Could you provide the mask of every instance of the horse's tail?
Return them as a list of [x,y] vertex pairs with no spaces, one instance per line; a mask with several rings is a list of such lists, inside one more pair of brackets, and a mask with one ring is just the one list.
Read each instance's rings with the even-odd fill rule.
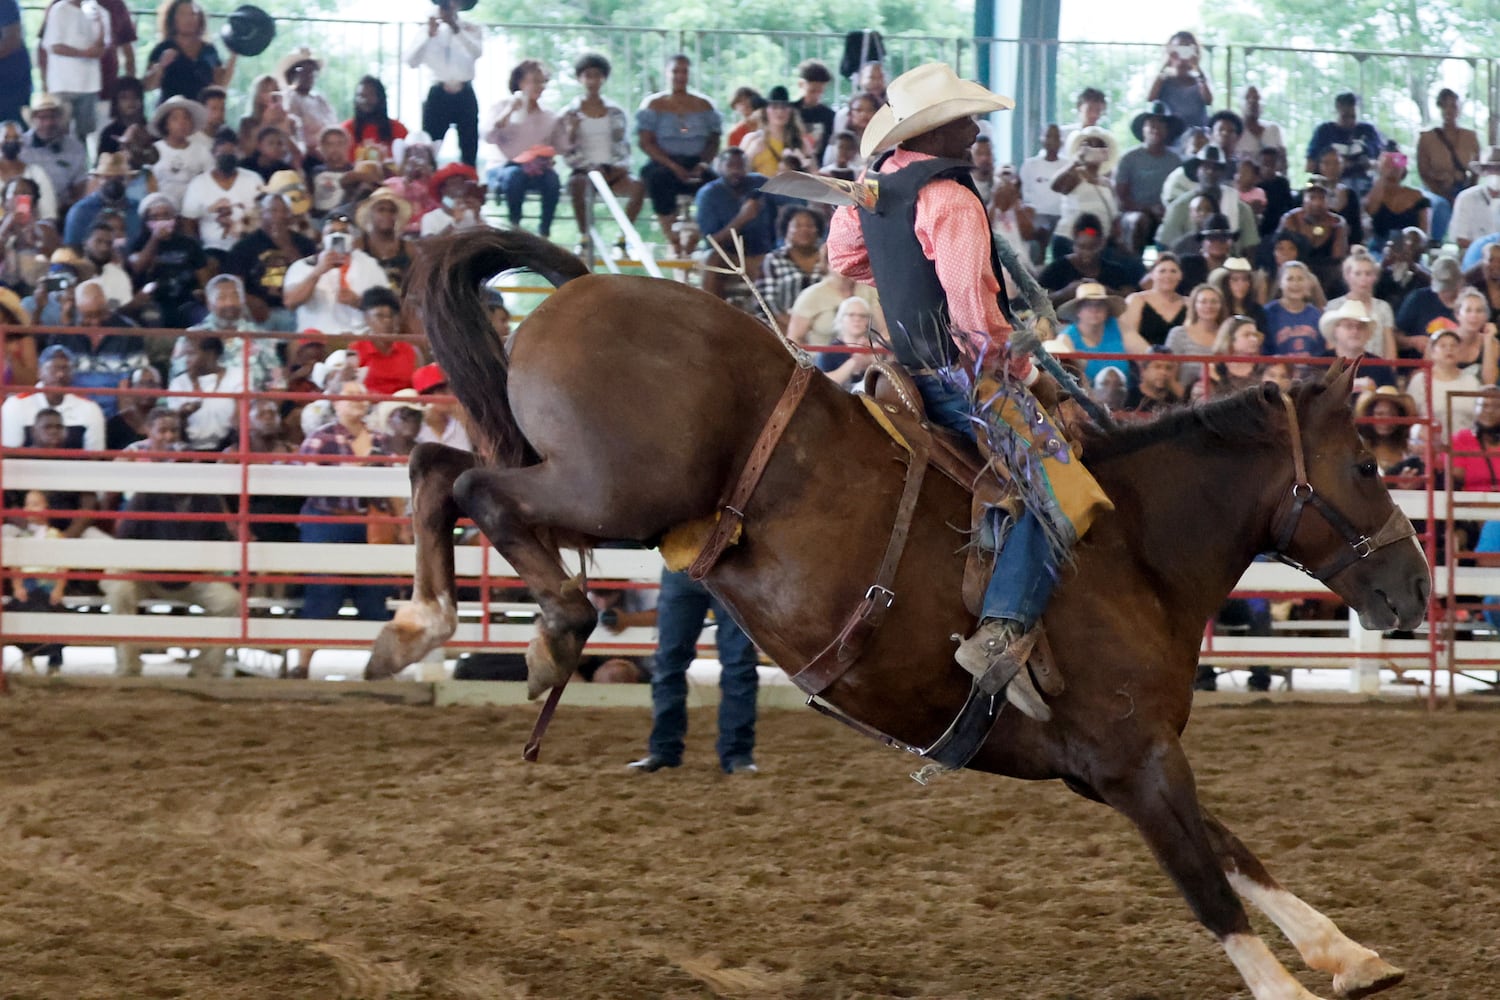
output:
[[478,453],[502,465],[520,466],[534,459],[528,445],[516,423],[509,403],[508,384],[509,365],[503,344],[493,331],[481,291],[488,279],[501,272],[524,269],[536,272],[556,287],[589,271],[579,258],[544,239],[521,231],[504,231],[487,227],[463,230],[426,241],[408,277],[408,302],[422,321],[434,358],[447,378],[451,393],[462,401],[468,413]]

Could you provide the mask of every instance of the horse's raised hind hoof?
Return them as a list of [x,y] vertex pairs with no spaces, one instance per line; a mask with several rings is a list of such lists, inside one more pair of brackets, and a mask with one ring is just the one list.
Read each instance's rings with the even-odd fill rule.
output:
[[1337,995],[1352,1000],[1370,996],[1395,986],[1405,979],[1405,971],[1386,962],[1374,954],[1360,962],[1353,968],[1340,973],[1334,977],[1333,986]]
[[569,632],[554,635],[539,630],[528,646],[525,656],[527,666],[528,699],[534,700],[545,692],[570,678],[581,658],[583,640]]
[[419,661],[453,635],[457,624],[456,615],[445,601],[430,603],[410,602],[398,609],[393,619],[384,626],[374,642],[365,671],[366,680],[380,680],[394,676],[410,664]]

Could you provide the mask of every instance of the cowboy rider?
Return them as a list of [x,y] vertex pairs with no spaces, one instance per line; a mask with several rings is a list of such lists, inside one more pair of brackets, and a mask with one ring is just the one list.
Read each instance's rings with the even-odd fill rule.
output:
[[[935,63],[918,67],[893,80],[888,89],[889,103],[874,115],[863,135],[862,152],[880,177],[875,210],[845,206],[835,212],[826,245],[831,270],[878,287],[895,358],[913,375],[931,423],[976,439],[976,419],[985,420],[988,401],[976,402],[973,387],[977,373],[991,373],[1018,391],[1020,384],[1031,388],[1042,375],[1027,356],[1009,358],[1006,348],[1011,326],[1001,308],[1002,285],[985,206],[972,185],[968,151],[980,132],[975,116],[1013,107],[1012,101],[959,78],[948,65]],[[1007,697],[1026,713],[1043,719],[1050,715],[1030,683],[1011,682],[1025,664],[1040,632],[1037,624],[1056,584],[1066,548],[1058,552],[1055,535],[1028,506],[1007,532],[984,598],[981,625],[959,645],[954,659],[976,678],[1004,685]],[[1062,536],[1073,542],[1088,525],[1076,525]]]

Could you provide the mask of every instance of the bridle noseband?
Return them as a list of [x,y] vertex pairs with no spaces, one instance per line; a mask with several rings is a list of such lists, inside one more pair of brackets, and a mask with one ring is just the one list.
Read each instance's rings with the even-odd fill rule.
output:
[[[1318,495],[1308,479],[1298,416],[1292,398],[1283,392],[1281,398],[1288,415],[1294,466],[1294,478],[1289,490],[1279,503],[1272,522],[1275,555],[1283,562],[1305,572],[1321,582],[1325,582],[1380,549],[1415,535],[1415,529],[1399,507],[1394,508],[1380,529],[1372,535],[1362,534],[1334,507]],[[1304,510],[1309,505],[1345,540],[1346,545],[1318,567],[1307,567],[1287,554]]]

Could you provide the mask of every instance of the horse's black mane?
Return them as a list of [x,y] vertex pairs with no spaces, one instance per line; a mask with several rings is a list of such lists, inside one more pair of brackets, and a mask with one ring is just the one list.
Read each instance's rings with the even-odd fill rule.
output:
[[[1250,387],[1223,399],[1197,406],[1185,406],[1165,411],[1154,419],[1128,424],[1119,424],[1110,430],[1092,429],[1084,434],[1083,446],[1086,461],[1090,463],[1107,461],[1125,456],[1159,443],[1184,441],[1188,436],[1204,433],[1210,440],[1248,445],[1264,444],[1273,439],[1278,427],[1273,416],[1281,410],[1273,391],[1264,387]],[[1299,383],[1290,391],[1295,400],[1308,393],[1323,391],[1319,383]]]

